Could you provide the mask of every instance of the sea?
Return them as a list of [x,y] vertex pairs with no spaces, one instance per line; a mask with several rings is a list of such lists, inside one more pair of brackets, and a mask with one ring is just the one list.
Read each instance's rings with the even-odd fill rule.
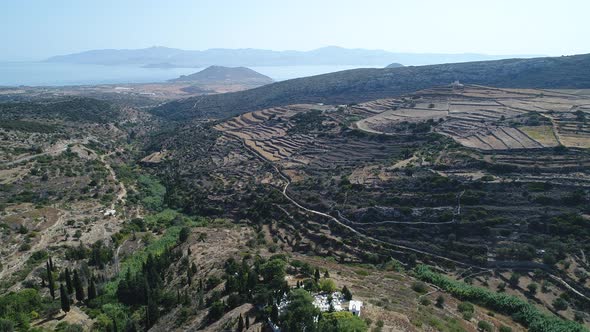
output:
[[[144,68],[140,66],[122,65],[106,65],[74,64],[43,62],[0,62],[0,86],[58,86],[139,83],[153,83],[164,82],[168,80],[200,71],[205,68]],[[250,67],[250,68],[275,80],[279,81],[357,68],[383,68],[385,64],[381,66],[351,65],[326,65],[304,66],[272,66]]]

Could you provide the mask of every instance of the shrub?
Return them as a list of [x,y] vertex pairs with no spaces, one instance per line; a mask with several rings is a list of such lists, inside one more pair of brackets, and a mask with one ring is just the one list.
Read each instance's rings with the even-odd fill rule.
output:
[[431,302],[428,298],[424,297],[423,296],[420,300],[420,304],[425,305],[423,306],[428,306],[432,303]]
[[412,284],[412,289],[418,293],[422,294],[427,293],[428,289],[427,285],[423,282],[417,281]]
[[473,304],[469,302],[463,302],[458,305],[458,310],[462,313],[474,313],[475,310]]
[[443,307],[445,302],[445,298],[441,295],[439,295],[436,300],[436,306],[441,308]]
[[478,325],[479,330],[488,332],[492,332],[494,330],[494,326],[490,323],[486,321],[480,321],[479,320]]
[[583,326],[575,322],[562,320],[557,317],[548,315],[542,312],[532,304],[520,298],[503,293],[496,293],[483,288],[468,285],[459,281],[452,280],[438,273],[433,272],[426,266],[420,264],[415,270],[417,276],[422,280],[436,285],[459,299],[472,301],[500,313],[512,316],[514,320],[522,324],[532,332],[566,331],[571,332],[588,332]]
[[559,297],[560,298],[556,298],[552,303],[552,307],[553,306],[555,310],[560,311],[566,310],[568,308],[568,304],[563,298]]

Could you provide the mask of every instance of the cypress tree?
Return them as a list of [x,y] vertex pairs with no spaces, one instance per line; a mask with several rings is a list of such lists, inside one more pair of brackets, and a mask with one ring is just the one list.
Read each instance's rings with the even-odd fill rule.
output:
[[74,270],[74,274],[73,283],[75,290],[76,299],[79,301],[83,301],[84,299],[84,291],[82,283],[77,270]]
[[278,316],[279,318],[278,307],[274,304],[273,304],[271,312],[271,317],[270,317],[273,323],[276,324],[278,323]]
[[53,279],[53,275],[51,269],[51,265],[49,261],[47,261],[46,264],[47,275],[48,285],[49,290],[51,295],[54,300],[55,298],[55,284]]
[[244,321],[242,315],[240,314],[238,322],[237,332],[242,332],[244,329]]
[[88,299],[91,300],[97,297],[97,292],[95,284],[94,277],[91,277],[88,288]]
[[352,298],[352,294],[349,289],[345,286],[343,286],[342,291],[343,296],[345,300],[350,301]]
[[250,320],[248,315],[246,315],[245,326],[246,324],[246,329],[249,329],[250,325]]
[[192,283],[192,270],[189,263],[188,265],[187,263],[187,282],[189,286],[190,287]]
[[65,273],[65,277],[66,287],[68,294],[73,294],[73,290],[72,281],[69,268],[66,268]]
[[314,278],[316,282],[319,282],[320,278],[320,273],[319,269],[316,269],[315,271]]
[[69,296],[63,284],[61,284],[60,287],[60,295],[61,307],[63,311],[67,313],[68,312],[70,311],[70,301]]

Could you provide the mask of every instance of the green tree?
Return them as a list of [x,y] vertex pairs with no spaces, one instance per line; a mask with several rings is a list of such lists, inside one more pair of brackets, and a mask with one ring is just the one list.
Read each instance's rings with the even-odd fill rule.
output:
[[97,292],[94,279],[95,278],[91,277],[88,287],[88,299],[91,300],[97,297]]
[[279,315],[279,313],[278,308],[276,304],[273,304],[271,310],[270,318],[273,323],[278,323]]
[[55,299],[55,283],[53,278],[52,269],[52,265],[51,260],[48,260],[46,263],[46,269],[49,292],[50,291],[51,298]]
[[566,310],[568,308],[568,304],[563,298],[559,297],[552,302],[552,306],[553,306],[555,310],[560,311]]
[[348,301],[352,300],[352,294],[348,288],[346,287],[348,286],[343,286],[342,290],[342,294],[343,294],[345,300]]
[[60,293],[61,309],[66,313],[70,311],[70,301],[69,296],[63,284],[61,284],[60,287]]
[[318,331],[327,332],[363,332],[368,330],[367,323],[363,320],[349,312],[343,311],[341,312],[326,313],[322,314],[322,318],[319,322],[318,327]]
[[66,288],[68,292],[68,294],[73,294],[74,288],[73,290],[72,281],[69,268],[66,268],[65,272],[65,276]]
[[285,275],[286,275],[285,270],[286,264],[284,260],[278,259],[273,259],[260,266],[260,270],[263,277],[264,281],[274,289],[279,289],[283,286]]
[[77,270],[74,270],[73,285],[75,290],[75,294],[77,301],[83,301],[85,296],[83,286]]
[[316,283],[319,282],[320,278],[320,273],[319,269],[315,269],[314,276],[314,280],[315,278]]
[[246,315],[245,323],[246,327],[246,329],[249,329],[250,327],[250,320],[248,315]]
[[217,300],[211,306],[208,313],[207,318],[209,322],[213,322],[218,320],[218,319],[222,317],[225,312],[225,305],[223,301]]
[[288,331],[305,331],[309,332],[316,331],[315,319],[320,315],[320,311],[313,304],[313,298],[308,292],[302,289],[294,289],[289,296],[289,303],[285,314],[281,321],[281,326]]
[[8,319],[0,318],[0,332],[13,332],[14,330],[14,322]]
[[238,332],[242,332],[244,329],[244,321],[242,315],[240,314],[239,316],[237,329],[236,331]]
[[479,330],[487,332],[493,332],[494,330],[494,326],[490,323],[486,321],[480,321],[479,320],[478,325]]
[[436,306],[440,308],[443,308],[445,302],[445,298],[441,295],[439,295],[436,300]]
[[329,292],[331,293],[335,291],[336,290],[336,286],[333,280],[329,279],[322,279],[321,281],[320,279],[319,286],[320,290],[324,292]]
[[528,290],[530,294],[534,296],[536,294],[538,289],[538,285],[535,283],[530,283],[527,287]]
[[180,232],[179,235],[179,242],[182,243],[186,242],[188,239],[190,235],[190,228],[188,227],[183,227]]
[[520,274],[513,272],[510,277],[509,280],[509,284],[514,288],[519,285]]

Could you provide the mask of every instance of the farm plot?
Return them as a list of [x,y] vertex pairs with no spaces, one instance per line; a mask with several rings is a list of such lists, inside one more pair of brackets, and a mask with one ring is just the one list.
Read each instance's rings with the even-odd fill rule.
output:
[[[567,147],[590,148],[590,114],[585,108],[590,102],[586,96],[564,92],[526,89],[501,89],[478,86],[467,86],[462,89],[438,88],[421,91],[412,95],[413,105],[429,105],[429,108],[391,108],[357,121],[354,127],[368,132],[395,135],[397,125],[407,122],[417,123],[431,121],[433,131],[450,137],[464,146],[480,150],[504,150],[549,148],[562,144]],[[441,110],[442,101],[445,91],[448,110]],[[359,105],[365,109],[378,110],[366,104]]]
[[313,144],[313,138],[311,135],[299,134],[288,135],[288,130],[293,126],[288,120],[293,116],[298,113],[310,110],[317,105],[292,105],[292,106],[267,109],[243,114],[217,125],[214,128],[229,135],[239,138],[243,141],[246,146],[256,151],[265,158],[271,161],[276,161],[287,159],[298,150],[309,144]]

